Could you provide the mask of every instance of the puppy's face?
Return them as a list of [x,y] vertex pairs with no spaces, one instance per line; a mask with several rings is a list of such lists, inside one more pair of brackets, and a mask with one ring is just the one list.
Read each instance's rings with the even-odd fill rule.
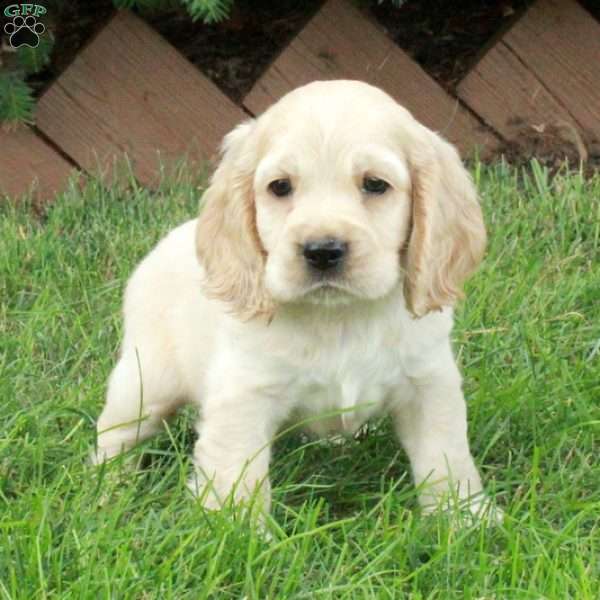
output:
[[315,82],[291,92],[256,120],[239,126],[224,141],[224,157],[213,178],[198,225],[198,254],[207,274],[206,289],[212,295],[229,303],[242,317],[271,312],[280,303],[335,305],[380,298],[394,290],[403,279],[407,303],[416,315],[451,302],[459,293],[458,285],[480,257],[485,237],[475,193],[455,151],[380,90],[357,81]]
[[321,98],[319,106],[306,105],[306,98],[296,98],[297,102],[273,115],[264,125],[264,152],[257,166],[253,180],[253,188],[258,236],[266,253],[265,288],[277,302],[302,302],[331,304],[346,303],[358,298],[373,299],[386,295],[397,283],[400,276],[400,250],[406,239],[410,221],[410,180],[407,162],[387,132],[385,111],[369,113],[369,106],[340,107],[330,98]]

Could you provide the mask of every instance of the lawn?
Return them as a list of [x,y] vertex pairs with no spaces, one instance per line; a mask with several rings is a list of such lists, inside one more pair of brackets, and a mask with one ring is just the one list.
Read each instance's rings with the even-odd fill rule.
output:
[[92,184],[82,193],[72,188],[42,216],[26,204],[0,203],[0,599],[107,598],[122,599],[280,598],[597,599],[600,577],[600,176],[586,181],[576,174],[551,177],[535,163],[525,176],[502,165],[474,168],[491,240],[486,261],[468,285],[468,299],[459,307],[454,339],[466,383],[472,450],[488,487],[507,513],[503,526],[457,522],[446,516],[420,517],[404,458],[386,420],[373,425],[367,436],[338,445],[291,433],[278,441],[272,468],[274,483],[273,538],[269,541],[240,517],[202,511],[185,489],[193,440],[193,411],[184,411],[162,436],[144,446],[150,465],[136,473],[127,473],[119,461],[97,471],[85,463],[94,439],[94,421],[101,409],[106,380],[118,350],[122,288],[133,267],[167,230],[197,213],[197,182],[170,180],[153,194],[139,188],[106,191]]

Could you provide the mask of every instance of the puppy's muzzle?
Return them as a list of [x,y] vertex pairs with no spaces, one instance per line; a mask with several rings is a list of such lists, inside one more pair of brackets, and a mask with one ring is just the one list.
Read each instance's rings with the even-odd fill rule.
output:
[[302,253],[306,262],[311,269],[322,272],[338,269],[341,267],[348,252],[348,243],[344,241],[333,238],[327,238],[306,242],[302,247]]

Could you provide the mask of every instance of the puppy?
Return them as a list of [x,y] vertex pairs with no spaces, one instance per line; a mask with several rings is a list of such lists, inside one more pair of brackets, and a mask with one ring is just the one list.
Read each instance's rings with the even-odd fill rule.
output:
[[422,125],[383,91],[358,81],[315,82],[290,92],[257,119],[241,124],[225,137],[220,163],[205,194],[200,217],[175,229],[141,262],[128,283],[124,305],[124,336],[120,358],[110,378],[105,406],[98,422],[96,461],[108,460],[159,431],[164,420],[187,401],[200,407],[191,488],[208,508],[219,508],[227,499],[240,503],[256,493],[266,511],[270,505],[269,463],[271,442],[282,425],[298,419],[318,434],[354,433],[368,418],[386,412],[391,414],[399,440],[407,452],[422,506],[430,512],[450,495],[466,500],[475,512],[482,507],[482,485],[468,446],[466,407],[450,342],[454,303],[461,295],[461,285],[482,259],[486,237],[475,189],[453,146]]

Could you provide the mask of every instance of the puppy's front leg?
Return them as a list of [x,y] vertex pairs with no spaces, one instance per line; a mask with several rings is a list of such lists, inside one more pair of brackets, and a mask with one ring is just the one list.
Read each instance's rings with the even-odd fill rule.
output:
[[461,387],[461,378],[452,358],[439,373],[410,378],[414,388],[414,396],[409,401],[398,399],[393,414],[397,434],[410,459],[414,479],[417,486],[424,484],[418,501],[427,512],[434,510],[449,495],[455,494],[460,500],[470,498],[469,506],[473,512],[478,512],[481,507],[481,480],[470,452],[467,436],[466,406]]
[[211,509],[219,509],[231,497],[235,503],[243,502],[257,493],[261,508],[268,512],[270,505],[270,484],[268,476],[271,442],[284,415],[276,400],[267,394],[252,389],[220,390],[209,395],[202,405],[198,429],[199,438],[195,446],[194,455],[195,472],[189,484],[190,489],[201,498],[205,507]]

